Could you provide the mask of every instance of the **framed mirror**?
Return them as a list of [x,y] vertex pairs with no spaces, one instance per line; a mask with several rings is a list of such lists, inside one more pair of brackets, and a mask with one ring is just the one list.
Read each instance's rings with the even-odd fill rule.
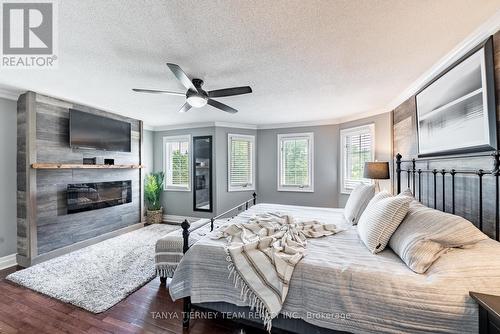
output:
[[193,210],[196,211],[213,212],[212,193],[212,136],[199,136],[193,138]]

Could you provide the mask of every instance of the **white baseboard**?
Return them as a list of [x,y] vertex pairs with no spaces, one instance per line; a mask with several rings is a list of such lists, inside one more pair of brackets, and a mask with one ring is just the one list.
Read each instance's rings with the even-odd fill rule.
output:
[[0,270],[6,269],[7,268],[12,267],[17,265],[17,261],[16,256],[18,254],[10,254],[12,255],[5,256],[0,258]]
[[170,215],[166,214],[168,215],[163,215],[163,221],[166,222],[176,224],[180,224],[186,219],[191,223],[200,219],[202,219],[203,218],[195,217],[182,216],[174,215]]

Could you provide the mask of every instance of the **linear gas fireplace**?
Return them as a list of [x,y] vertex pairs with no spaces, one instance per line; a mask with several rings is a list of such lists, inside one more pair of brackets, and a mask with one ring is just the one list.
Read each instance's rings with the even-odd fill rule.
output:
[[67,213],[69,214],[93,210],[130,203],[132,200],[132,195],[131,180],[121,181],[94,183],[68,184],[67,189]]

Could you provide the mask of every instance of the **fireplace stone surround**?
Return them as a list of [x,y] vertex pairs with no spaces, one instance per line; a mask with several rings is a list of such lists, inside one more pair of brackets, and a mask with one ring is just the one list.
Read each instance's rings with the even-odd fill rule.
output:
[[[143,129],[141,121],[46,96],[33,92],[27,92],[19,97],[17,119],[18,136],[17,141],[18,150],[17,165],[17,260],[19,265],[26,267],[143,226],[144,216],[142,189],[144,176],[142,168],[93,168],[37,169],[34,165],[51,163],[64,164],[83,164],[83,158],[100,157],[114,160],[116,165],[127,166],[140,166],[142,162]],[[130,122],[132,130],[132,152],[110,152],[90,150],[72,149],[69,145],[69,108]],[[115,182],[130,181],[130,197],[120,205],[101,208],[97,210],[77,212],[68,214],[68,184]]]

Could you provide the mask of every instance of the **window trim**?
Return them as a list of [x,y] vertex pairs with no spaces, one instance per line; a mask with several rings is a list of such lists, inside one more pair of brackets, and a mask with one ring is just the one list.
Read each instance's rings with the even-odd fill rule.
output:
[[[277,134],[277,156],[278,154],[277,163],[277,191],[282,192],[314,192],[314,132],[306,132],[302,133],[291,133]],[[293,138],[302,138],[306,136],[309,141],[309,165],[310,185],[306,187],[295,186],[291,186],[283,185],[281,181],[282,175],[282,153],[281,149],[282,139]]]
[[[234,134],[228,133],[227,142],[227,186],[228,192],[254,191],[255,191],[256,187],[256,156],[255,135]],[[237,138],[247,140],[251,143],[252,147],[251,164],[251,174],[252,182],[247,186],[231,186],[231,146],[233,138]]]
[[[344,142],[346,136],[361,133],[365,133],[367,129],[370,132],[372,140],[371,155],[371,161],[375,161],[376,152],[375,151],[375,123],[371,123],[367,124],[343,129],[340,130],[340,153],[341,157],[340,162],[340,182],[339,182],[341,194],[350,194],[352,191],[352,189],[346,189],[345,187],[344,170],[345,168],[346,154]],[[373,180],[370,180],[369,184],[373,184]]]
[[[192,148],[191,136],[189,133],[188,135],[166,136],[163,137],[163,144],[162,148],[163,152],[163,172],[165,173],[164,186],[164,191],[174,191],[191,192],[191,179],[192,175],[191,168],[191,161],[192,157],[191,146]],[[188,187],[182,186],[172,186],[167,185],[167,152],[166,147],[167,143],[172,142],[177,142],[181,141],[188,141]]]

